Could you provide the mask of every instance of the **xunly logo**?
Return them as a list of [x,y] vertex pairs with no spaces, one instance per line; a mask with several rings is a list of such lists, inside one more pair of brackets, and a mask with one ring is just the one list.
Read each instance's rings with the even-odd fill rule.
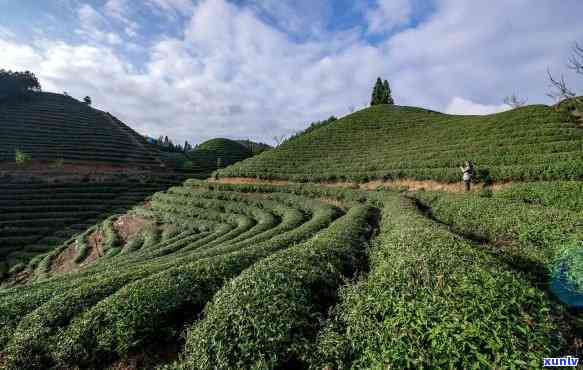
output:
[[565,357],[553,358],[544,358],[543,361],[543,366],[545,367],[549,366],[566,367],[576,367],[579,361],[579,358],[568,356]]

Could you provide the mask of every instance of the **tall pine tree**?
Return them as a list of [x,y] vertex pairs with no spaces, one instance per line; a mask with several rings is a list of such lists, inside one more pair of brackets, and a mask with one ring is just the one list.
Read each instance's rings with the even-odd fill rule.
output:
[[394,105],[394,101],[391,95],[391,90],[389,84],[387,80],[385,80],[383,84],[384,99],[384,103],[382,104],[387,104]]
[[383,83],[380,77],[377,80],[373,89],[371,100],[371,106],[382,104],[383,96],[383,92],[384,88],[383,87]]

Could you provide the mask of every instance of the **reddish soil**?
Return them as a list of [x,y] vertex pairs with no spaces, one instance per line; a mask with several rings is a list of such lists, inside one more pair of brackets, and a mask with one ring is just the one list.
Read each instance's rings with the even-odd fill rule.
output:
[[137,216],[133,215],[126,214],[119,217],[113,224],[114,228],[117,233],[122,239],[125,243],[136,235],[147,226],[152,225],[152,222]]
[[[30,279],[32,277],[33,271],[26,269],[25,269],[16,274],[17,275],[9,276],[2,284],[3,287],[13,287],[13,286],[26,284]],[[1,370],[2,366],[0,366]],[[1,360],[0,363],[1,365]]]
[[212,178],[207,179],[208,182],[217,182],[227,184],[261,184],[282,185],[287,185],[293,182],[282,180],[264,180],[253,178],[236,178],[226,177],[224,178],[220,178],[216,180]]
[[98,230],[87,237],[89,252],[86,258],[80,266],[86,266],[91,264],[97,260],[100,257],[104,255],[103,246],[104,235],[102,231]]
[[54,273],[59,274],[67,272],[72,271],[78,267],[74,260],[77,254],[76,242],[72,242],[69,246],[56,257],[52,261],[50,269],[50,273]]
[[[346,182],[331,182],[319,183],[320,185],[332,187],[340,187],[370,190],[374,190],[380,187],[388,189],[397,189],[404,188],[410,191],[416,191],[421,189],[432,190],[439,190],[453,192],[464,192],[464,185],[462,182],[456,183],[444,183],[428,180],[419,181],[421,180],[400,179],[392,181],[385,181],[377,180],[364,183]],[[228,184],[258,184],[283,185],[294,184],[293,182],[281,180],[262,180],[254,178],[232,178],[221,178],[218,180],[209,179],[208,182],[218,182]],[[494,191],[510,186],[512,182],[496,183],[490,187]],[[472,192],[478,191],[483,187],[473,185]]]
[[91,264],[100,257],[104,255],[103,248],[103,233],[99,230],[94,232],[87,237],[89,252],[85,260],[79,265],[74,261],[77,255],[77,250],[75,242],[72,242],[67,248],[54,258],[51,264],[50,271],[51,274],[61,274],[77,270],[81,267],[87,266]]
[[[85,260],[79,265],[73,262],[77,255],[76,243],[72,243],[54,259],[51,265],[51,273],[59,274],[73,271],[91,264],[104,255],[103,246],[104,234],[99,230],[94,232],[87,237],[89,252]],[[114,223],[115,230],[124,242],[132,238],[146,226],[151,224],[151,222],[136,216],[126,214],[118,218]]]

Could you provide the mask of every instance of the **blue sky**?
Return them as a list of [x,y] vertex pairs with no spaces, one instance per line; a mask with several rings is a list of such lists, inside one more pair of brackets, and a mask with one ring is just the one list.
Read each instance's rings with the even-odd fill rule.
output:
[[367,105],[374,80],[379,76],[390,80],[396,104],[421,106],[445,112],[483,114],[507,109],[502,102],[504,96],[515,93],[533,103],[550,104],[546,69],[565,76],[573,88],[583,93],[583,78],[574,75],[565,66],[573,42],[583,43],[583,2],[578,0],[493,0],[486,2],[459,0],[232,0],[18,0],[0,0],[0,68],[35,71],[46,91],[66,92],[75,97],[91,96],[96,107],[111,112],[143,134],[167,135],[177,141],[188,140],[195,143],[213,137],[247,138],[273,143],[273,137],[298,131],[309,123],[332,115],[341,116]]

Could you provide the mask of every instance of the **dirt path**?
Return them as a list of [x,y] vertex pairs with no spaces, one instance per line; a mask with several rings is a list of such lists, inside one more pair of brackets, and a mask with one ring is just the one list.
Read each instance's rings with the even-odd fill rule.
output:
[[[381,187],[387,189],[405,189],[411,191],[416,191],[421,189],[430,190],[438,190],[452,192],[465,192],[463,182],[455,183],[445,183],[429,180],[397,179],[399,180],[387,181],[377,180],[363,183],[349,182],[330,182],[316,183],[319,185],[331,187],[339,187],[368,190],[375,190]],[[224,177],[217,180],[213,179],[208,179],[209,182],[216,182],[226,184],[265,184],[281,186],[292,184],[303,184],[284,180],[264,180],[253,178]],[[506,182],[504,183],[496,183],[491,186],[492,191],[496,191],[511,186],[513,182]],[[476,192],[480,191],[482,187],[474,184],[472,192]]]

